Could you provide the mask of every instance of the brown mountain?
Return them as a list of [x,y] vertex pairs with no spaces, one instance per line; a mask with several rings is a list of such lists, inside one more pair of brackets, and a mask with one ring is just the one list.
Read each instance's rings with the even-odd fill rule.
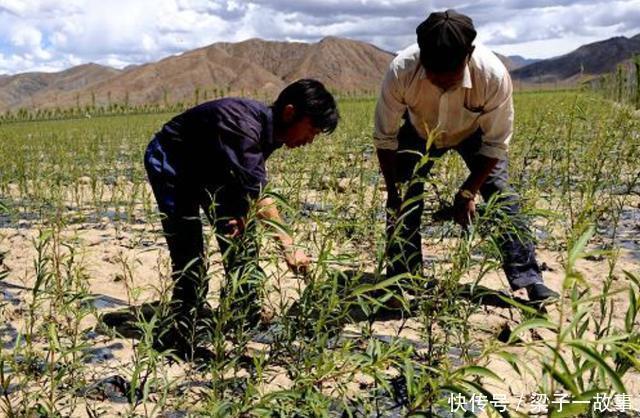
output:
[[631,38],[621,37],[616,37],[582,46],[570,53],[559,57],[543,60],[512,71],[512,78],[528,82],[548,82],[565,81],[582,75],[598,75],[614,71],[617,65],[629,59],[635,54],[640,54],[640,34]]
[[331,89],[338,91],[374,91],[378,89],[384,72],[394,55],[366,43],[329,36],[314,44],[268,41],[253,39],[237,43],[217,43],[152,63],[116,70],[104,67],[99,71],[94,64],[76,67],[57,73],[34,73],[22,74],[0,79],[0,110],[13,109],[21,107],[35,108],[64,107],[94,103],[100,105],[117,102],[135,104],[187,101],[194,101],[197,93],[199,100],[223,94],[247,95],[272,99],[286,84],[299,78],[308,77],[319,79]]
[[335,90],[344,91],[373,91],[378,90],[384,73],[394,55],[371,45],[356,41],[330,37],[324,39],[311,51],[307,54],[294,72],[287,77],[287,82],[304,77],[310,77],[319,79]]
[[342,91],[362,91],[374,89],[378,89],[382,75],[394,55],[367,43],[336,37],[326,37],[316,44],[269,42],[266,46],[264,41],[255,39],[233,44],[225,43],[219,45],[231,55],[251,60],[261,65],[288,83],[304,77],[316,78],[335,90]]
[[493,51],[493,52],[500,60],[504,65],[509,72],[513,70],[515,66],[511,59],[508,57]]
[[34,107],[39,101],[40,95],[45,94],[53,96],[71,91],[77,91],[102,80],[108,79],[120,73],[120,70],[96,64],[90,63],[81,65],[56,73],[50,73],[34,72],[0,77],[0,110],[21,107]]
[[213,45],[223,50],[232,56],[250,61],[259,65],[280,78],[284,80],[292,73],[310,50],[314,48],[314,44],[303,43],[299,42],[288,42],[268,41],[255,38],[236,43],[219,43]]
[[511,62],[514,70],[540,61],[540,59],[535,59],[525,58],[521,56],[517,55],[511,55],[507,57]]

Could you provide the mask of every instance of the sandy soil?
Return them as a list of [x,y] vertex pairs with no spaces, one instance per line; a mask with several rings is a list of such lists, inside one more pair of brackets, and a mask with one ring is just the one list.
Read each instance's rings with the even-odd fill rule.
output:
[[[75,224],[62,231],[62,241],[71,243],[75,251],[75,265],[81,267],[88,280],[90,292],[97,297],[93,302],[99,314],[155,300],[170,286],[168,276],[169,266],[167,249],[157,224],[121,225],[117,227],[107,218],[98,223]],[[0,229],[0,249],[4,254],[2,265],[7,274],[0,283],[4,305],[2,312],[6,320],[1,335],[4,349],[11,349],[24,323],[23,313],[30,300],[36,274],[34,264],[37,254],[34,243],[38,239],[38,223],[21,221],[16,227]],[[96,381],[115,375],[126,376],[134,355],[137,340],[111,337],[95,333],[90,348],[95,355],[89,367],[91,380]],[[514,329],[523,318],[518,309],[484,306],[470,318],[479,341],[493,341],[504,328]],[[613,274],[617,279],[614,286],[625,287],[624,270],[640,275],[640,219],[632,216],[620,233],[620,252]],[[190,364],[181,363],[161,366],[168,377],[184,382],[180,389],[189,396],[172,395],[177,410],[192,403],[201,402],[206,384],[211,377],[205,373],[195,372]],[[505,380],[488,385],[497,393],[507,395],[517,404],[518,396],[535,392],[535,376],[520,378],[507,363],[496,358],[488,366]],[[285,289],[280,293],[272,292],[266,305],[272,310],[277,310],[279,297],[293,300],[304,285],[301,280],[286,272],[283,263],[268,266],[272,279],[271,285]],[[566,251],[552,251],[541,246],[538,251],[539,262],[544,266],[544,279],[551,288],[561,291],[565,273]],[[610,270],[608,259],[597,255],[578,261],[576,268],[592,287],[594,294],[602,290],[602,279]],[[417,343],[421,341],[422,331],[417,321],[392,321],[375,323],[375,334],[382,338],[396,336],[402,324],[400,336]],[[107,416],[128,410],[128,404],[111,400],[87,399],[92,408],[102,408],[109,412]],[[291,382],[279,369],[267,371],[272,376],[271,383],[259,389],[266,392],[290,387]],[[482,280],[481,285],[498,290],[509,288],[502,271],[492,271]],[[624,379],[632,399],[634,409],[640,409],[640,376],[632,374]],[[424,251],[432,261],[447,263],[446,250],[441,245],[435,246],[426,240]],[[615,321],[622,324],[628,303],[626,293],[619,293],[614,297]],[[211,259],[215,277],[221,277],[220,256],[215,251]],[[209,296],[215,306],[220,283],[212,282]],[[96,326],[96,318],[91,315],[84,319],[82,325],[86,330]],[[354,392],[360,386],[366,386],[367,378],[362,376],[354,380]],[[346,326],[346,334],[357,334],[359,330],[357,324]],[[550,306],[549,317],[558,320],[558,306]],[[596,249],[602,239],[593,239],[589,248]],[[248,349],[259,350],[265,348],[256,341]],[[514,350],[518,356],[532,355],[522,350]],[[267,250],[267,256],[277,256],[272,248]],[[83,408],[79,408],[76,416],[84,416]],[[628,210],[639,211],[634,203]],[[160,410],[151,415],[160,416]]]

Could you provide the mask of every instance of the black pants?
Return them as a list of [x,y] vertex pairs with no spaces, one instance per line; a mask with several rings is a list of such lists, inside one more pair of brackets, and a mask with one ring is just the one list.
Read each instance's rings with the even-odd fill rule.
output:
[[186,178],[176,175],[182,162],[175,159],[156,137],[149,145],[145,157],[145,167],[162,216],[162,225],[170,254],[174,284],[172,299],[172,307],[175,314],[192,316],[205,304],[208,287],[207,266],[200,209],[204,211],[216,234],[216,238],[221,252],[225,271],[225,283],[222,288],[221,303],[228,301],[236,316],[259,315],[260,303],[259,290],[264,280],[265,274],[258,264],[258,246],[255,233],[256,221],[249,221],[241,235],[235,238],[228,238],[228,221],[233,218],[246,217],[248,206],[246,200],[237,194],[233,185],[226,185],[222,182],[206,182],[199,178]]
[[[398,134],[399,146],[397,162],[398,179],[402,182],[408,182],[407,192],[402,197],[403,203],[400,213],[387,220],[387,276],[392,277],[402,273],[422,274],[423,263],[420,231],[422,214],[424,209],[424,183],[433,165],[431,157],[424,165],[416,166],[426,152],[426,141],[420,137],[410,122],[406,120]],[[510,219],[513,226],[517,229],[518,233],[505,233],[500,236],[498,242],[503,260],[503,268],[512,289],[518,289],[537,282],[542,282],[541,272],[535,257],[535,247],[530,238],[529,228],[519,214],[519,198],[508,185],[508,161],[505,159],[498,162],[480,189],[483,199],[487,201],[496,194],[500,194],[498,200],[501,209]],[[453,148],[429,149],[429,156],[436,159],[452,149],[458,152],[470,170],[475,171],[477,161],[475,157],[481,146],[481,132],[477,131],[469,137]]]

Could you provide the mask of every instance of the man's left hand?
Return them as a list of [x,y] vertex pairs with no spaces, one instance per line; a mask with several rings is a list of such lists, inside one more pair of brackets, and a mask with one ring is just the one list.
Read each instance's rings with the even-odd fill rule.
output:
[[298,273],[303,274],[307,272],[309,268],[310,263],[310,259],[303,250],[297,249],[286,249],[284,257],[286,262],[288,266],[294,273]]
[[456,194],[454,201],[453,214],[454,220],[464,228],[467,228],[470,223],[475,216],[476,210],[475,200],[467,196],[463,196],[460,192]]

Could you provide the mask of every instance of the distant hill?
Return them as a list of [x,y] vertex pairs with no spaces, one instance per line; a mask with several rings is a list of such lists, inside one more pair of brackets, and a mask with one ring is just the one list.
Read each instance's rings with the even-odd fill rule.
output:
[[122,71],[97,64],[90,63],[81,65],[56,73],[26,73],[10,76],[0,76],[0,110],[19,107],[33,107],[39,102],[41,94],[46,94],[48,98],[67,94],[67,92],[81,90],[100,81],[112,78]]
[[514,70],[510,73],[514,79],[529,82],[541,83],[571,80],[581,74],[586,75],[599,75],[614,71],[617,65],[629,59],[635,54],[640,54],[640,34],[631,38],[621,37],[616,37],[602,41],[584,45],[570,53],[559,57],[543,60]]
[[87,64],[56,73],[28,73],[0,78],[0,111],[22,107],[33,108],[66,107],[89,104],[105,105],[111,102],[135,104],[194,101],[196,94],[202,99],[216,95],[248,95],[272,98],[289,82],[305,77],[317,78],[335,91],[369,92],[378,90],[383,74],[394,55],[367,43],[334,37],[327,37],[316,43],[277,42],[252,39],[237,43],[217,43],[163,59],[157,62],[127,67],[123,71],[92,64]]
[[513,67],[514,70],[541,61],[540,59],[533,59],[525,58],[519,55],[510,55],[508,57],[512,63]]
[[510,72],[523,66],[529,64],[539,61],[534,59],[527,59],[520,56],[506,56],[498,53],[494,51],[494,53],[502,62],[505,66]]
[[509,57],[505,56],[494,51],[493,52],[500,60],[503,63],[507,70],[511,71],[513,68],[513,63],[510,59]]

